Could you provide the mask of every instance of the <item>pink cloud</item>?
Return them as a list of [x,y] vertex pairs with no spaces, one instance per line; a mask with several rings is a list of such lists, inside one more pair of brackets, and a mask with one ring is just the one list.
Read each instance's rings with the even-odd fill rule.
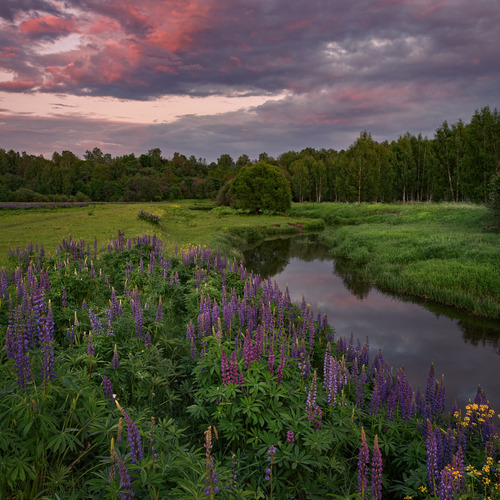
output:
[[33,89],[37,85],[36,82],[30,81],[9,81],[7,82],[0,82],[0,90],[10,92],[24,92]]
[[71,19],[65,19],[54,16],[48,15],[46,16],[30,19],[21,23],[19,27],[20,31],[29,34],[38,34],[42,35],[47,34],[67,34],[74,31],[75,25],[74,21]]

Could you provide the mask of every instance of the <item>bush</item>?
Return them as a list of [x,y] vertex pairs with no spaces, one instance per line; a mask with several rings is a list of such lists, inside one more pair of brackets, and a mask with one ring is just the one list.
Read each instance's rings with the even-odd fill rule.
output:
[[242,209],[248,209],[257,214],[264,211],[279,212],[284,212],[290,208],[291,204],[291,190],[288,181],[278,168],[264,163],[255,163],[257,164],[242,168],[232,182],[230,189],[230,194],[236,201],[236,207]]

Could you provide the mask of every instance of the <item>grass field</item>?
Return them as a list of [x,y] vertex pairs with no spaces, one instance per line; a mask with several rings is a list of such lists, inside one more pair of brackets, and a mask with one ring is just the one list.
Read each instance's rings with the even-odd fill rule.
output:
[[500,318],[500,235],[490,231],[491,222],[489,213],[485,207],[471,204],[435,204],[426,203],[412,205],[366,204],[360,205],[338,204],[311,204],[295,205],[290,214],[322,218],[328,226],[322,234],[324,241],[331,247],[333,256],[349,259],[356,266],[361,277],[391,291],[417,296],[457,307],[481,316]]
[[[175,247],[185,247],[189,244],[196,245],[204,244],[234,253],[240,244],[274,234],[296,232],[300,229],[294,224],[303,223],[305,229],[323,229],[322,220],[306,220],[302,217],[290,217],[275,215],[263,215],[256,217],[224,208],[215,208],[211,202],[203,201],[185,201],[173,203],[101,204],[84,206],[23,209],[0,209],[0,267],[8,264],[9,249],[23,248],[30,243],[43,243],[45,250],[50,253],[54,252],[58,244],[70,235],[77,240],[82,238],[91,243],[97,237],[99,245],[104,245],[110,239],[116,237],[118,230],[124,231],[127,237],[156,233],[160,235],[168,251],[173,251]],[[156,226],[137,219],[137,215],[141,210],[161,217],[160,225]]]

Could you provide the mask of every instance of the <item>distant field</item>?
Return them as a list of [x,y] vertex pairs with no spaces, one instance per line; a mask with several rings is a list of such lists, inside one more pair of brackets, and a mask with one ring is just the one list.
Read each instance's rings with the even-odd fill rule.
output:
[[[9,248],[24,247],[31,243],[43,243],[46,252],[54,252],[61,240],[71,235],[73,239],[84,239],[92,244],[96,236],[101,247],[110,239],[116,237],[118,230],[124,231],[127,238],[145,233],[159,233],[168,251],[191,244],[196,245],[204,244],[226,249],[250,239],[255,239],[272,233],[293,232],[299,229],[293,224],[304,223],[304,218],[262,215],[257,217],[239,213],[225,208],[214,208],[214,204],[204,201],[185,201],[173,203],[139,203],[93,204],[86,206],[43,207],[15,209],[0,209],[0,266],[7,265]],[[162,219],[159,227],[137,219],[137,215],[141,210],[158,216]],[[305,221],[310,227],[322,228],[322,222],[315,226],[315,221]]]

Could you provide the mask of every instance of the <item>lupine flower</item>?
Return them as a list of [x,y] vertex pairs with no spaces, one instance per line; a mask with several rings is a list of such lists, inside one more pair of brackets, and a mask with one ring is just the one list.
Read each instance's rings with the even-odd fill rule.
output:
[[236,483],[238,471],[237,468],[236,469],[238,463],[236,459],[236,455],[234,453],[232,456],[232,457],[233,476],[232,477],[232,487],[235,488],[236,488]]
[[61,298],[62,306],[62,307],[66,307],[68,305],[67,302],[67,298],[66,289],[64,285],[62,288]]
[[41,344],[42,360],[42,365],[40,373],[45,383],[45,382],[54,378],[54,364],[55,360],[54,351],[54,323],[50,300],[49,302],[48,312],[43,327],[43,340]]
[[276,447],[272,445],[271,445],[268,450],[268,455],[267,459],[269,463],[270,462],[269,466],[265,468],[266,475],[265,478],[266,481],[270,481],[270,499],[272,499],[273,485],[273,472],[274,456],[276,453]]
[[361,429],[361,445],[360,450],[358,456],[358,493],[361,499],[364,499],[367,493],[368,485],[368,475],[369,453],[369,449],[366,441],[366,437],[365,432],[363,426]]
[[114,450],[114,457],[116,460],[118,465],[120,478],[120,485],[125,490],[121,494],[122,500],[131,500],[134,496],[134,492],[131,486],[131,479],[127,469],[123,461]]
[[381,453],[379,447],[378,440],[378,436],[375,434],[371,466],[371,495],[373,499],[382,499],[382,460]]
[[313,409],[316,405],[316,392],[317,390],[316,385],[317,377],[317,373],[318,372],[314,371],[313,377],[306,401],[306,408],[308,412],[308,420],[311,421],[313,420]]
[[117,350],[117,346],[115,343],[114,350],[112,360],[112,369],[116,371],[119,367],[119,359]]
[[435,491],[439,476],[438,461],[438,449],[437,444],[436,437],[433,430],[432,425],[429,419],[427,419],[427,428],[426,451],[427,458],[426,463],[427,467],[428,481],[432,494]]
[[230,383],[231,383],[231,379],[228,361],[227,356],[224,349],[223,348],[221,355],[221,369],[222,383],[224,386]]
[[137,460],[141,460],[144,458],[143,455],[142,441],[140,436],[139,431],[136,425],[130,417],[115,399],[116,404],[127,424],[128,439],[132,463],[137,463]]
[[210,425],[205,433],[205,442],[204,446],[206,451],[206,474],[205,481],[210,484],[204,488],[204,490],[206,496],[212,495],[221,490],[218,486],[217,470],[214,466],[214,459],[211,454],[212,444],[212,429]]
[[114,395],[111,380],[106,377],[107,376],[103,376],[103,388],[105,397],[106,397],[112,401],[114,400]]
[[66,331],[66,336],[69,343],[72,344],[75,342],[75,336],[74,325],[71,325]]
[[286,439],[288,443],[294,443],[295,439],[294,435],[294,431],[292,430],[288,430]]

